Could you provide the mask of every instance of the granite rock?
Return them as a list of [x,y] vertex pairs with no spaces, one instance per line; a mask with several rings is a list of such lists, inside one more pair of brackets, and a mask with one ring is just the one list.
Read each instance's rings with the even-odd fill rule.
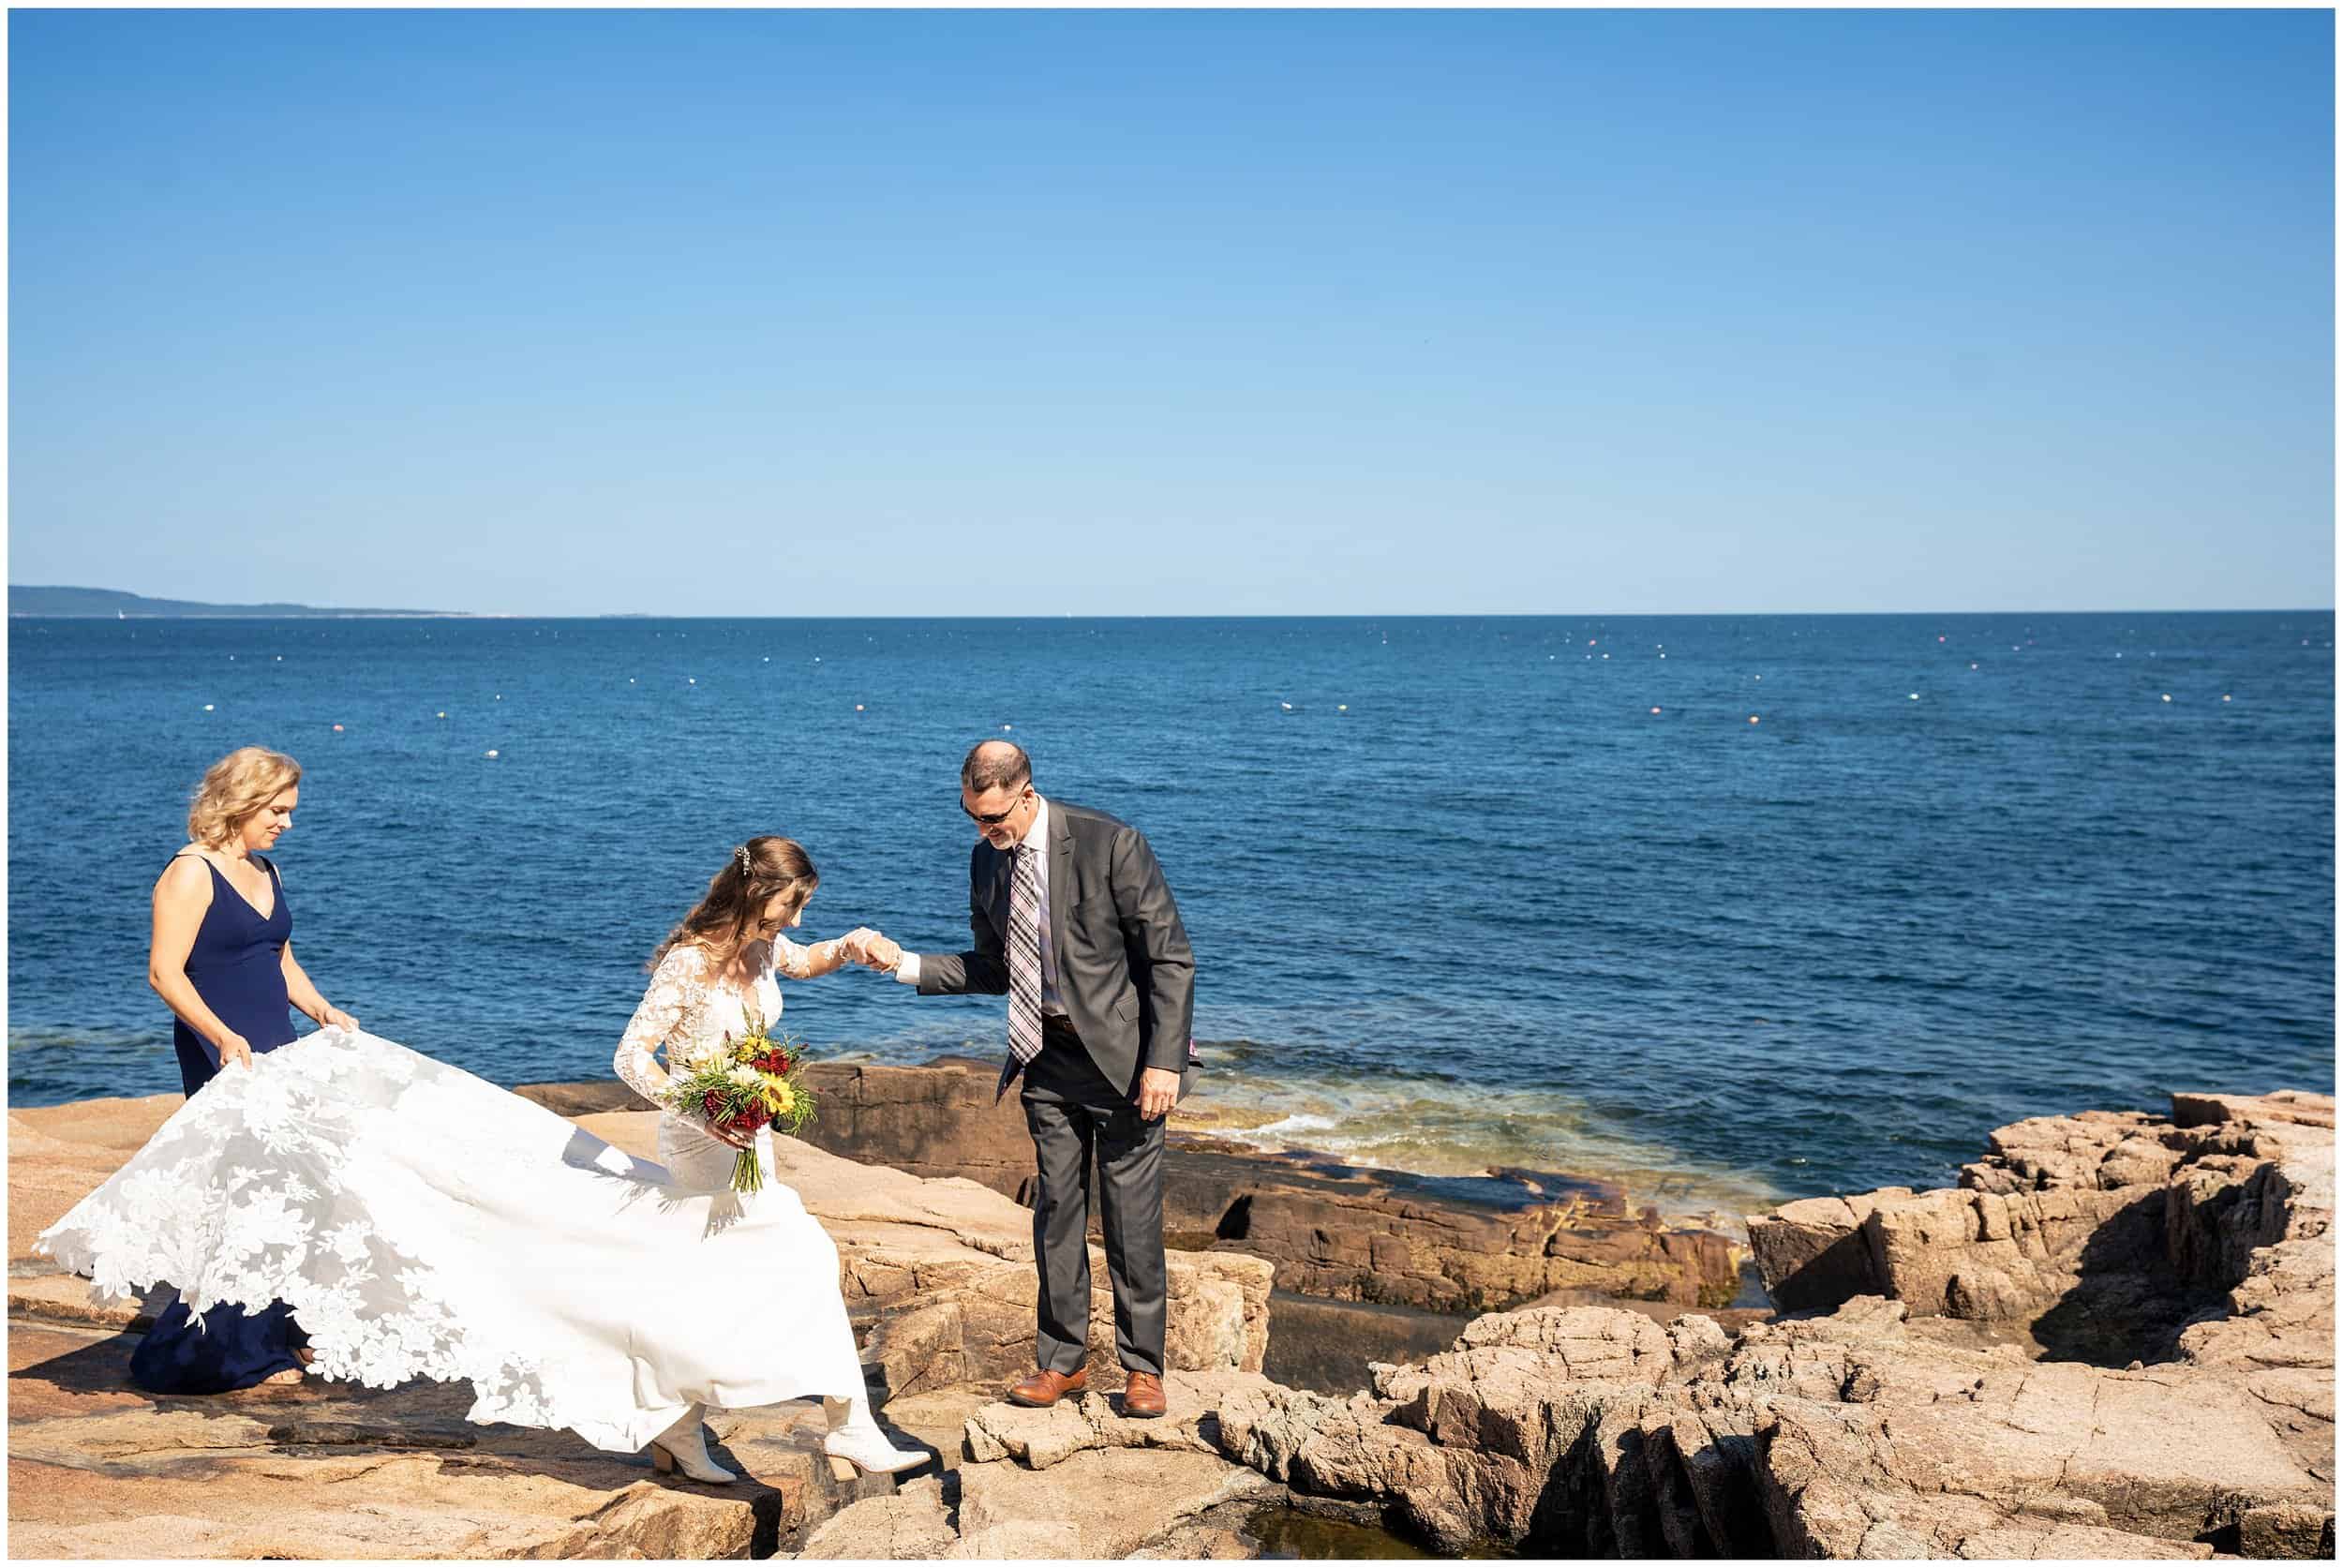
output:
[[799,1558],[813,1561],[913,1561],[940,1559],[958,1541],[957,1530],[945,1499],[942,1478],[930,1476],[905,1484],[893,1494],[860,1500],[837,1512],[808,1534]]
[[1078,1453],[1103,1448],[1152,1448],[1217,1455],[1216,1415],[1223,1403],[1233,1395],[1273,1386],[1258,1373],[1225,1370],[1204,1373],[1167,1372],[1165,1379],[1167,1414],[1153,1419],[1123,1416],[1118,1402],[1094,1390],[1047,1408],[1029,1408],[1004,1401],[990,1402],[970,1414],[964,1429],[964,1453],[977,1463],[1010,1458],[1033,1470],[1050,1469]]
[[[1215,1424],[1225,1452],[1297,1491],[1377,1504],[1449,1553],[1492,1547],[1537,1555],[2098,1557],[2331,1554],[2333,1539],[2333,1145],[2318,1096],[2198,1098],[2238,1119],[2092,1115],[2040,1119],[1996,1133],[1990,1156],[1958,1189],[1807,1201],[1758,1220],[1760,1260],[1820,1292],[1867,1280],[1913,1291],[1909,1302],[1876,1292],[1842,1297],[1830,1314],[1745,1324],[1735,1334],[1688,1315],[1666,1326],[1613,1307],[1542,1308],[1477,1319],[1450,1351],[1411,1366],[1378,1367],[1374,1390],[1343,1400],[1268,1384],[1231,1388]],[[2039,1325],[2077,1299],[2186,1306],[2197,1319],[2159,1339],[2160,1356],[2115,1366],[2037,1356],[2082,1338]]]
[[1212,1453],[1103,1446],[1076,1453],[1044,1471],[1008,1461],[966,1464],[960,1469],[959,1541],[945,1555],[971,1559],[1122,1559],[1175,1529],[1182,1521],[1238,1499],[1273,1494],[1276,1489],[1259,1474]]

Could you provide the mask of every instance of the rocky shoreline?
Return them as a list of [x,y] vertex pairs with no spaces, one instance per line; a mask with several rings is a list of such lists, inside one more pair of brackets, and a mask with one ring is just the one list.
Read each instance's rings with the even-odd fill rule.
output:
[[[1448,1345],[1475,1313],[1537,1304],[1629,1304],[1668,1315],[1694,1306],[1722,1309],[1754,1282],[1740,1237],[1662,1219],[1615,1185],[1579,1176],[1510,1170],[1470,1178],[1436,1178],[1345,1165],[1324,1157],[1263,1152],[1232,1141],[1207,1087],[1175,1111],[1167,1136],[1165,1217],[1167,1242],[1177,1250],[1261,1258],[1275,1266],[1269,1371],[1282,1381],[1326,1393],[1366,1388],[1372,1361],[1420,1358]],[[996,1100],[997,1062],[947,1054],[922,1067],[813,1063],[807,1076],[823,1107],[803,1139],[828,1153],[930,1179],[967,1179],[1022,1204],[1031,1202],[1032,1142],[1015,1096]],[[516,1092],[564,1115],[582,1117],[636,1110],[640,1104],[624,1084],[604,1081],[521,1085]]]
[[[2101,1113],[2038,1119],[2001,1129],[1955,1189],[1793,1203],[1750,1223],[1769,1283],[1815,1313],[1726,1333],[1697,1314],[1667,1325],[1602,1307],[1485,1316],[1449,1351],[1420,1366],[1380,1367],[1374,1391],[1345,1401],[1262,1387],[1223,1402],[1217,1434],[1225,1451],[1296,1488],[1380,1501],[1447,1551],[1486,1543],[1535,1555],[1891,1557],[2332,1557],[2334,1550],[2334,1106],[2326,1096],[2177,1096],[2172,1117]],[[2077,1337],[2064,1316],[2075,1313],[2100,1332]]]
[[[199,1400],[146,1397],[123,1376],[140,1311],[89,1305],[85,1286],[30,1255],[31,1239],[141,1143],[179,1098],[91,1102],[10,1113],[10,1536],[17,1556],[1256,1558],[1299,1510],[1345,1527],[1381,1524],[1444,1554],[2086,1557],[2333,1556],[2334,1103],[2323,1096],[2177,1096],[2171,1117],[2090,1113],[2003,1127],[1955,1188],[1798,1202],[1749,1219],[1750,1247],[1785,1316],[1694,1308],[1724,1292],[1733,1251],[1722,1235],[1670,1230],[1593,1186],[1513,1174],[1514,1205],[1473,1208],[1453,1189],[1211,1146],[1208,1128],[1184,1129],[1170,1340],[1172,1418],[1140,1423],[1117,1415],[1107,1300],[1097,1301],[1093,1395],[1045,1412],[993,1402],[1003,1381],[1030,1361],[1031,1235],[1009,1142],[986,1130],[992,1069],[830,1068],[823,1127],[864,1162],[783,1139],[782,1174],[839,1243],[845,1290],[887,1422],[938,1452],[937,1467],[897,1483],[858,1479],[817,1454],[802,1405],[723,1416],[712,1428],[749,1485],[718,1490],[675,1482],[567,1436],[463,1423],[464,1390],[310,1385]],[[1380,1332],[1410,1345],[1345,1396],[1270,1378],[1276,1337],[1315,1312],[1330,1342]],[[654,1119],[583,1085],[526,1090],[619,1146],[648,1153]],[[1501,1304],[1447,1336],[1436,1309]]]
[[[1688,1306],[1724,1307],[1740,1289],[1738,1239],[1711,1230],[1666,1222],[1615,1184],[1581,1175],[1507,1169],[1474,1177],[1429,1177],[1347,1165],[1328,1157],[1260,1152],[1222,1135],[1231,1118],[1213,1102],[1208,1085],[1175,1111],[1167,1130],[1166,1235],[1188,1249],[1238,1251],[1272,1262],[1278,1289],[1321,1298],[1450,1313],[1498,1311],[1563,1290]],[[820,1063],[808,1069],[823,1108],[806,1139],[826,1151],[929,1177],[966,1177],[1022,1202],[1030,1200],[1032,1144],[1015,1096],[995,1100],[998,1062],[948,1055],[918,1068]],[[519,1091],[566,1113],[626,1108],[627,1091],[616,1084],[526,1085]]]

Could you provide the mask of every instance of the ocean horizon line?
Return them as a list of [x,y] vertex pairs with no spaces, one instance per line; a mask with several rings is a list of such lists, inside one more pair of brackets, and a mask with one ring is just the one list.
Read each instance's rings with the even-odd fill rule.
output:
[[1563,610],[1160,612],[1119,614],[846,613],[825,615],[770,615],[643,611],[549,612],[494,610],[377,611],[320,608],[294,613],[206,612],[182,613],[7,612],[10,620],[422,620],[603,621],[624,620],[684,620],[814,623],[835,621],[974,621],[1013,623],[1039,620],[1142,622],[1307,620],[1312,621],[1381,621],[1678,620],[1702,618],[1747,620],[1862,620],[1950,618],[2289,615],[2335,615],[2331,605],[2175,609],[2163,607],[1843,610],[1755,610],[1712,609],[1606,611]]

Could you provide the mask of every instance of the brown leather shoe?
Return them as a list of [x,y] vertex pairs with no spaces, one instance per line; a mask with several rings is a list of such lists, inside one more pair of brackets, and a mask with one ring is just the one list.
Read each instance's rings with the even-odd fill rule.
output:
[[1034,1408],[1050,1408],[1067,1395],[1079,1395],[1087,1387],[1087,1366],[1083,1366],[1067,1375],[1046,1369],[1036,1370],[1008,1389],[1007,1397],[1012,1403]]
[[1124,1414],[1128,1417],[1144,1418],[1161,1417],[1166,1413],[1167,1404],[1163,1385],[1158,1375],[1134,1370],[1128,1373],[1124,1395]]

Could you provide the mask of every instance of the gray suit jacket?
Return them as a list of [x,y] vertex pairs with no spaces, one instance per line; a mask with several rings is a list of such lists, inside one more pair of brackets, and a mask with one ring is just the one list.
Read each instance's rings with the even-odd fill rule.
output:
[[[1052,799],[1048,803],[1050,936],[1058,971],[1057,991],[1076,1031],[1107,1080],[1134,1095],[1143,1067],[1182,1072],[1188,1067],[1193,1008],[1194,957],[1176,905],[1147,840],[1139,830],[1107,814]],[[1009,990],[1006,946],[1009,923],[1012,857],[979,840],[973,850],[970,872],[970,923],[976,946],[962,954],[919,954],[918,989],[921,994],[1005,993]]]

